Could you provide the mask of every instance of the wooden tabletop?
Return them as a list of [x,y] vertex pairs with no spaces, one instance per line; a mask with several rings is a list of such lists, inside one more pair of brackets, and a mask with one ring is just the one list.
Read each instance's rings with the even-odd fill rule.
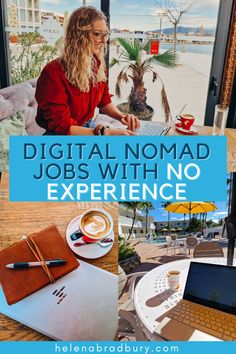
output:
[[[9,246],[20,239],[23,234],[30,234],[39,230],[53,223],[55,223],[64,238],[67,226],[70,220],[84,212],[86,210],[95,207],[103,208],[111,215],[114,221],[114,227],[115,241],[113,246],[107,255],[95,260],[85,260],[89,263],[113,273],[117,275],[118,255],[118,239],[117,235],[118,231],[118,203],[80,203],[72,202],[68,203],[62,202],[8,202],[9,193],[8,182],[8,173],[3,173],[0,185],[0,250]],[[3,315],[0,315],[0,340],[6,341],[29,340],[49,340],[51,339]]]
[[[226,128],[225,131],[225,135],[227,138],[227,171],[230,172],[236,172],[236,129]],[[201,135],[206,136],[212,135],[213,128],[208,126],[198,126],[199,134],[197,135]],[[186,136],[177,131],[174,126],[172,126],[167,135],[172,136]]]

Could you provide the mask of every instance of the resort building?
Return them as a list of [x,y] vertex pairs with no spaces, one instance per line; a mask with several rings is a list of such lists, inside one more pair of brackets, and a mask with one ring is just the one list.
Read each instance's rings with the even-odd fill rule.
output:
[[215,38],[214,36],[200,36],[195,34],[189,35],[178,34],[177,37],[177,42],[180,43],[198,44],[214,44]]
[[[138,39],[142,42],[146,42],[150,39],[157,39],[164,43],[173,43],[174,41],[174,35],[172,34],[160,34],[156,32],[131,31],[125,30],[119,30],[115,29],[111,31],[111,39],[114,40],[117,38],[123,38],[131,42]],[[211,35],[206,36],[202,35],[199,33],[177,33],[177,43],[192,44],[204,44],[213,45],[215,40],[215,36],[209,36]]]
[[[129,235],[132,227],[133,221],[133,210],[121,204],[119,204],[119,213],[118,232],[119,236],[121,236],[127,238]],[[137,210],[136,215],[136,220],[135,220],[131,237],[134,238],[144,237],[146,234],[146,216],[143,211]],[[148,217],[147,232],[151,234],[155,232],[154,218],[152,217]]]
[[9,27],[25,29],[30,30],[37,30],[41,25],[41,0],[7,0],[8,23]]
[[[180,229],[184,230],[188,225],[189,220],[171,220],[170,223],[170,228],[173,229]],[[155,232],[158,232],[164,228],[167,228],[168,226],[168,221],[154,221],[155,228]]]
[[146,34],[141,31],[135,31],[135,32],[127,30],[115,30],[111,32],[111,40],[113,40],[117,38],[123,38],[131,42],[132,42],[136,39],[138,39],[141,41],[142,41],[147,38]]
[[60,15],[61,14],[57,14],[53,12],[42,11],[42,16],[41,14],[42,19],[42,23],[43,22],[48,19],[52,18],[54,19],[63,26],[64,22],[64,16]]

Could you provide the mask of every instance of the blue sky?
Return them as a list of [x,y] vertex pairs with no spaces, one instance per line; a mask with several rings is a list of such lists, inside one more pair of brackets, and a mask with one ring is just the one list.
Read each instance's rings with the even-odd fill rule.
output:
[[[160,23],[160,17],[155,14],[159,9],[155,5],[155,0],[128,0],[111,0],[111,28],[116,28],[134,30],[152,30],[159,29]],[[198,27],[202,25],[207,28],[216,26],[216,22],[219,0],[198,0],[193,9],[183,17],[180,25]],[[71,12],[76,8],[82,6],[83,0],[41,0],[41,9],[43,10],[52,11],[59,14],[64,14],[65,11]],[[193,0],[176,0],[177,8],[182,10]],[[87,0],[87,4],[100,8],[100,0]],[[162,18],[162,28],[172,27],[166,18]]]
[[[207,219],[210,219],[218,223],[219,219],[223,218],[228,214],[227,211],[227,203],[225,202],[214,202],[218,209],[213,212],[209,212],[207,215]],[[155,221],[167,221],[168,219],[168,213],[161,207],[161,203],[159,202],[153,202],[154,210],[149,212],[149,215],[154,217]],[[170,220],[176,221],[177,220],[183,220],[184,218],[183,214],[178,214],[170,213]],[[188,221],[188,217],[186,214],[186,218]]]

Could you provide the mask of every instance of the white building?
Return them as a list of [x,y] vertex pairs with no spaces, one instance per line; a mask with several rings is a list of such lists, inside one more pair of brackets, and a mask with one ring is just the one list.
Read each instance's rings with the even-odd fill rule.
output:
[[54,19],[63,26],[64,22],[64,18],[65,16],[67,21],[68,19],[68,13],[66,12],[65,11],[64,15],[58,14],[53,12],[45,11],[41,11],[42,20],[42,24],[45,20],[52,18]]
[[[180,228],[184,230],[185,229],[188,227],[189,223],[188,215],[185,220],[171,220],[170,223],[170,228],[172,229],[176,228]],[[168,221],[155,221],[154,223],[156,228],[156,232],[159,232],[161,229],[166,228],[167,228],[168,224]]]
[[[25,29],[29,29],[29,31],[36,30],[41,26],[41,1],[39,0],[7,0],[8,23],[9,28],[10,27],[15,27]],[[16,14],[15,18],[12,18],[12,13],[13,15],[16,9]]]
[[[121,204],[119,204],[119,217],[118,230],[118,234],[126,238],[128,237],[132,226],[133,220],[133,210],[128,208],[125,206]],[[132,238],[135,238],[144,237],[146,233],[146,214],[145,216],[143,212],[137,210],[137,214],[133,229],[132,236]],[[147,226],[148,233],[154,233],[155,231],[154,218],[149,216],[148,221],[148,228]]]
[[195,35],[177,34],[177,42],[180,43],[200,44],[211,44],[213,45],[215,41],[215,37],[213,36],[205,36]]

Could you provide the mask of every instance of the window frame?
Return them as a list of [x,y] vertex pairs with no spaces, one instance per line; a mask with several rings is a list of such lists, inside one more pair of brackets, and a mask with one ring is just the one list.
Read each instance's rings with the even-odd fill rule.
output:
[[[218,16],[218,23],[212,61],[211,73],[206,105],[204,125],[213,126],[214,108],[217,103],[224,103],[230,106],[229,116],[228,118],[227,127],[232,127],[236,128],[236,122],[235,103],[233,99],[236,95],[235,70],[236,54],[235,56],[236,34],[236,27],[235,22],[236,14],[236,2],[233,0],[228,0],[227,2],[220,0]],[[2,54],[0,57],[0,89],[10,85],[10,78],[8,58],[9,58],[9,50],[8,35],[5,31],[6,22],[6,16],[5,16],[7,9],[6,1],[0,0],[0,51]],[[107,17],[108,27],[110,24],[110,0],[101,0],[101,9]],[[218,82],[218,87],[216,96],[214,96],[211,86],[211,78],[216,75]],[[106,56],[106,62],[109,76],[109,50]]]
[[[207,98],[206,105],[204,125],[207,126],[213,126],[215,105],[219,103],[224,103],[229,104],[230,97],[227,97],[227,103],[223,100],[222,96],[228,83],[228,79],[226,75],[226,67],[228,62],[229,56],[229,50],[231,42],[231,29],[233,18],[234,18],[235,8],[234,0],[228,0],[227,2],[220,0],[218,13],[218,17],[216,33],[215,41],[212,59],[212,63],[211,70],[209,78],[209,82]],[[217,78],[217,86],[216,94],[214,94],[214,89],[212,85],[213,76]],[[232,84],[231,86],[230,96],[232,89]]]
[[9,49],[8,36],[6,32],[5,31],[5,26],[6,26],[5,22],[6,16],[5,16],[7,9],[7,4],[4,0],[0,0],[0,53],[2,53],[0,56],[0,88],[2,88],[6,87],[10,85],[9,64],[8,62],[9,56]]

